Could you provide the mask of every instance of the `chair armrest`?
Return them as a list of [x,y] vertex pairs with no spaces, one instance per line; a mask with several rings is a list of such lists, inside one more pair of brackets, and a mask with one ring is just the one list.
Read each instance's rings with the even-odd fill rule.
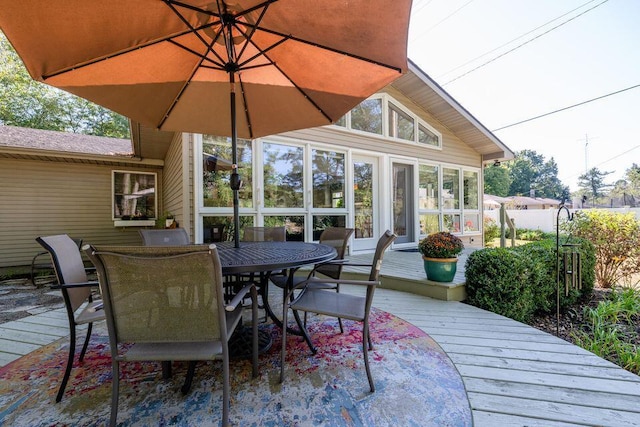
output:
[[50,288],[52,289],[73,288],[88,287],[95,286],[99,286],[99,282],[97,281],[89,281],[91,282],[86,282],[72,283],[60,285],[51,285]]
[[250,284],[243,287],[234,297],[229,304],[225,305],[225,310],[230,312],[234,311],[237,307],[251,290],[255,288],[255,284]]
[[298,289],[306,287],[308,283],[309,284],[314,282],[319,283],[340,284],[344,284],[366,286],[377,286],[382,283],[378,280],[378,281],[342,279],[323,279],[312,277],[302,282],[301,282],[294,287],[294,289]]

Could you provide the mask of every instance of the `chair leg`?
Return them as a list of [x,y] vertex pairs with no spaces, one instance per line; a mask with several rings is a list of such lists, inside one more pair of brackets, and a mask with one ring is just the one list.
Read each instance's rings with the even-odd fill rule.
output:
[[370,390],[372,393],[375,392],[375,387],[372,376],[370,370],[368,355],[368,343],[370,346],[370,341],[368,325],[365,323],[363,327],[363,346],[364,360],[368,381],[370,386]]
[[112,398],[111,405],[110,426],[115,427],[117,423],[117,419],[119,391],[119,363],[116,359],[112,359]]
[[[223,408],[222,421],[222,426],[229,426],[230,394],[230,385],[229,358],[228,346],[226,350],[227,351],[223,350],[223,361],[222,359],[223,367],[223,400],[222,404]],[[228,344],[224,343],[223,345],[225,346]]]
[[343,325],[342,320],[341,318],[338,318],[338,320],[340,331],[343,335],[344,332],[344,328]]
[[83,346],[81,352],[79,356],[79,361],[83,361],[90,338],[92,330],[92,322],[88,324],[87,331]]
[[197,361],[189,361],[188,368],[184,383],[181,389],[182,394],[185,395],[189,392],[195,372],[196,365]]
[[288,318],[288,305],[286,302],[286,297],[285,297],[283,306],[283,320],[282,335],[281,358],[280,384],[284,381],[284,375],[286,352],[287,326]]
[[67,364],[65,370],[64,376],[56,397],[56,402],[60,402],[63,396],[70,374],[73,365],[75,353],[76,337],[76,331],[74,326],[70,330],[70,344],[68,357]]

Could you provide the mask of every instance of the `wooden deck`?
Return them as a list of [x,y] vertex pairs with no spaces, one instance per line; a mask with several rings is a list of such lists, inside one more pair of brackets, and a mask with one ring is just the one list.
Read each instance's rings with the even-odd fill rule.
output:
[[[406,285],[394,283],[408,281],[406,277],[421,268],[421,259],[416,264],[415,257],[405,257],[406,253],[390,253],[386,256],[383,266],[384,285],[376,293],[374,305],[418,326],[436,340],[457,367],[464,381],[472,410],[475,426],[506,426],[553,427],[582,425],[587,426],[640,426],[640,378],[582,349],[553,336],[507,318],[455,301],[445,301],[392,289]],[[63,310],[56,310],[0,325],[0,366],[66,334],[66,316]],[[343,292],[360,292],[363,290],[345,286]],[[416,282],[422,285],[427,280],[422,277],[416,277]],[[362,259],[370,259],[370,255],[357,255]],[[393,277],[401,272],[402,278]]]

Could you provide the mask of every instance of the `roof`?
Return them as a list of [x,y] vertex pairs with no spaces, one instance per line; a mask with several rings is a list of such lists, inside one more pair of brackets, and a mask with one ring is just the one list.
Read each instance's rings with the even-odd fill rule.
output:
[[130,139],[123,139],[55,131],[0,125],[0,149],[5,147],[63,152],[113,156],[133,156],[132,145]]
[[509,148],[477,119],[463,107],[449,94],[414,63],[409,59],[409,71],[395,81],[391,85],[401,91],[410,99],[439,121],[477,152],[481,154],[484,162],[499,160],[509,160],[515,157],[514,152]]

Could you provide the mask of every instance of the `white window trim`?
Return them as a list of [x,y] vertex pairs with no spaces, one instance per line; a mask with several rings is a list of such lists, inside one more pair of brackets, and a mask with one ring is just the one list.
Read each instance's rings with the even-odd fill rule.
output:
[[[438,150],[443,150],[442,134],[432,126],[409,109],[403,104],[390,95],[385,93],[379,93],[371,96],[366,100],[377,99],[382,99],[382,135],[351,128],[351,112],[349,111],[345,116],[346,126],[335,125],[328,125],[336,129],[370,137],[375,137],[402,143],[415,145],[421,147]],[[408,140],[391,136],[391,132],[389,128],[389,122],[391,111],[389,103],[409,116],[413,119],[415,128],[413,141]],[[421,125],[438,137],[438,145],[436,146],[418,142],[419,134],[419,126]]]

